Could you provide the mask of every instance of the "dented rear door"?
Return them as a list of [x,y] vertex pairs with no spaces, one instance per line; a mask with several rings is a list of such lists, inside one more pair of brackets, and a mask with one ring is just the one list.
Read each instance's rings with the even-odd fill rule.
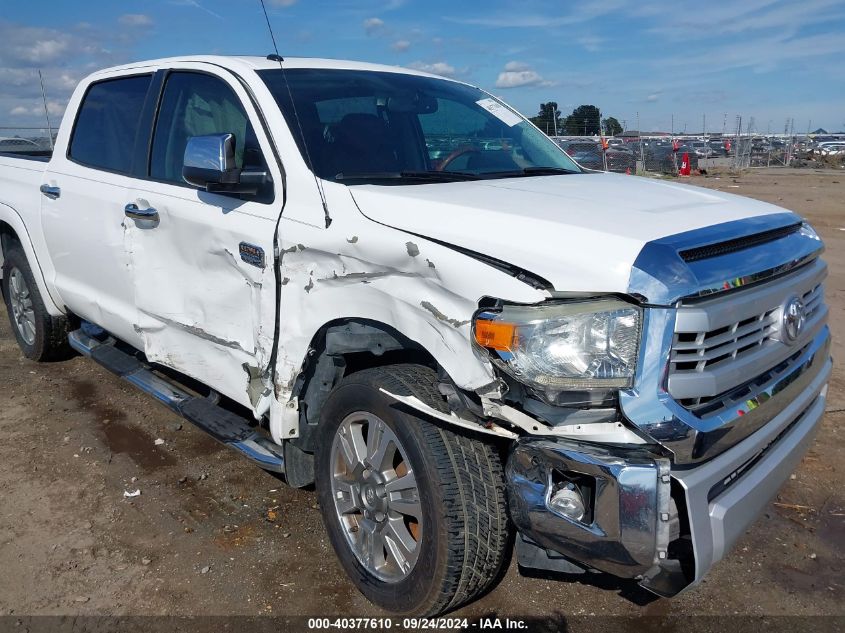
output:
[[[148,179],[137,181],[130,198],[139,209],[154,209],[158,219],[127,222],[126,239],[138,316],[135,329],[143,340],[143,349],[149,360],[174,369],[200,381],[260,414],[269,406],[269,370],[275,331],[276,283],[274,273],[274,235],[282,204],[281,175],[252,103],[237,81],[224,70],[209,70],[200,65],[167,73],[160,98],[157,119],[150,147]],[[242,167],[267,169],[274,181],[255,196],[208,193],[188,185],[180,178],[186,138],[213,133],[235,133],[238,159]]]

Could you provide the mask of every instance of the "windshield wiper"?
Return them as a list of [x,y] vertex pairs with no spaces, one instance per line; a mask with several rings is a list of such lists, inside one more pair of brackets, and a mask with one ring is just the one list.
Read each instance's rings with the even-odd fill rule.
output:
[[454,182],[470,180],[475,180],[479,178],[476,174],[465,172],[443,171],[399,171],[397,172],[353,172],[347,173],[343,172],[339,173],[335,176],[335,181],[374,180],[412,180],[436,182]]
[[582,172],[566,168],[554,167],[533,166],[516,170],[496,172],[484,172],[479,175],[485,178],[505,178],[525,176],[554,175],[577,174]]

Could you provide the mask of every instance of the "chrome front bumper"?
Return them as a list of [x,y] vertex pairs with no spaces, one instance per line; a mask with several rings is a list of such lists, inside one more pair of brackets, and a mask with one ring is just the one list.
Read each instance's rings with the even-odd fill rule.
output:
[[[828,381],[832,365],[829,355],[829,334],[826,327],[815,341],[813,358],[797,366],[754,412],[767,417],[764,425],[731,447],[702,463],[679,465],[656,453],[560,440],[530,438],[517,441],[506,467],[511,516],[522,537],[553,556],[561,555],[582,565],[621,577],[639,579],[646,588],[667,597],[699,582],[715,562],[719,561],[759,515],[799,463],[814,436],[824,412]],[[553,512],[548,505],[553,471],[584,474],[596,480],[589,523],[575,521]],[[691,549],[685,561],[676,539],[678,531]]]
[[684,489],[695,555],[695,581],[700,580],[714,563],[722,559],[736,541],[765,508],[800,462],[813,439],[823,416],[832,361],[828,357],[822,369],[805,392],[795,399],[761,430],[716,458],[692,470],[672,473]]

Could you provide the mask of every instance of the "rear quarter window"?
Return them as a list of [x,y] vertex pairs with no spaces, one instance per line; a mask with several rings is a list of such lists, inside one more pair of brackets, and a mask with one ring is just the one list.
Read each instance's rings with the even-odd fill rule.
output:
[[98,82],[91,85],[86,93],[80,106],[71,139],[68,155],[71,160],[86,166],[121,173],[129,173],[137,131],[147,91],[151,81],[151,75],[140,75]]

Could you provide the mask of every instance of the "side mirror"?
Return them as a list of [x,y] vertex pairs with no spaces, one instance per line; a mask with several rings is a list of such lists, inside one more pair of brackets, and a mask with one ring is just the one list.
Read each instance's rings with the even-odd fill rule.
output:
[[235,136],[230,133],[215,134],[189,137],[183,159],[182,177],[187,183],[210,192],[223,192],[255,194],[269,178],[267,172],[246,172],[237,167],[235,157]]

